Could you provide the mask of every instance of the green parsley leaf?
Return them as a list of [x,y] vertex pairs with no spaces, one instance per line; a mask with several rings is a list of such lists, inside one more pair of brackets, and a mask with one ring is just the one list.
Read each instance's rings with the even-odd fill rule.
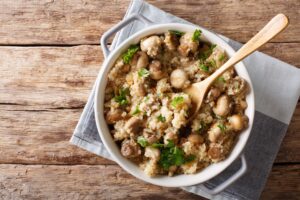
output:
[[158,143],[153,143],[151,146],[155,148],[163,148],[164,146],[164,144]]
[[136,115],[140,113],[141,111],[139,108],[138,104],[135,109],[132,114],[132,115]]
[[165,146],[168,148],[176,147],[175,146],[175,144],[173,140],[167,140],[168,142],[169,143]]
[[129,64],[129,63],[133,57],[135,53],[139,50],[139,46],[137,45],[131,45],[127,50],[122,56],[123,61],[125,64]]
[[128,103],[128,101],[126,97],[129,93],[129,89],[127,88],[123,88],[119,90],[119,95],[115,96],[114,99],[115,101],[121,105],[127,105]]
[[148,102],[148,101],[150,98],[151,97],[147,96],[144,98],[144,102]]
[[143,136],[139,136],[137,139],[137,143],[141,145],[140,146],[144,147],[148,146],[148,142]]
[[197,42],[195,41],[200,41],[201,31],[202,30],[196,29],[193,34],[192,39],[192,41]]
[[157,120],[161,122],[165,122],[166,120],[166,118],[160,114],[157,118]]
[[226,126],[223,124],[218,124],[218,126],[222,132],[225,132],[226,130]]
[[225,54],[221,54],[218,59],[221,63],[225,58]]
[[209,65],[213,67],[214,69],[216,66],[216,61],[213,59],[209,61]]
[[195,160],[196,156],[194,155],[188,155],[185,159],[185,163],[190,162],[194,160]]
[[209,67],[208,66],[201,63],[199,66],[200,69],[206,72],[209,72]]
[[151,74],[150,73],[147,69],[143,68],[141,68],[138,72],[138,76],[141,77],[147,77]]
[[184,98],[182,96],[178,96],[174,98],[173,98],[171,102],[171,106],[176,107],[180,104],[184,102]]
[[184,35],[184,32],[183,32],[176,30],[169,30],[170,33],[178,37],[182,37],[180,36]]

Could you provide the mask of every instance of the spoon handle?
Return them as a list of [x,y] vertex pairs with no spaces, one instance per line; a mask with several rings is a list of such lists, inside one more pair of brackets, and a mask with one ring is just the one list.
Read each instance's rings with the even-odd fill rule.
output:
[[283,14],[278,14],[270,20],[268,24],[263,27],[256,35],[240,48],[230,59],[211,75],[206,79],[207,83],[210,84],[217,78],[232,66],[240,61],[253,52],[266,43],[286,28],[289,22],[287,17]]

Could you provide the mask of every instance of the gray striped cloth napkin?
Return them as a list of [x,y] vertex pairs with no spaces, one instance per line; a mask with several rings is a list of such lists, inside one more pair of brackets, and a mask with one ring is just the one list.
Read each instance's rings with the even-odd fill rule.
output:
[[[244,151],[248,166],[246,174],[225,190],[218,195],[212,196],[205,192],[202,184],[181,188],[187,191],[194,193],[207,198],[218,199],[258,199],[263,189],[282,140],[285,135],[300,94],[300,70],[295,67],[260,52],[256,52],[243,61],[246,66],[253,84],[254,88],[256,107],[255,118],[252,132]],[[95,122],[93,106],[94,104],[94,87],[70,141],[70,142],[75,145],[98,155],[113,160],[105,148],[98,134]],[[130,5],[124,18],[134,13],[140,13],[156,23],[166,23],[175,22],[191,24],[189,22],[165,12],[141,0],[133,0]],[[124,28],[114,39],[111,48],[113,49],[132,34],[144,28],[145,25],[136,21]],[[240,165],[239,161],[235,161],[232,165],[216,177],[203,184],[207,186],[208,187],[213,187],[220,184],[236,171]],[[222,36],[221,37],[236,50],[240,48],[242,44]]]

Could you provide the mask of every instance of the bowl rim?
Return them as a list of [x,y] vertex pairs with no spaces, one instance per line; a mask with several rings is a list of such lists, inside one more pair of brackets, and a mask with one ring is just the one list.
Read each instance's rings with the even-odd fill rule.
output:
[[[122,156],[121,156],[119,148],[117,153],[114,149],[116,145],[109,131],[103,114],[104,92],[107,80],[107,73],[115,61],[119,56],[129,45],[139,41],[143,37],[164,32],[174,29],[174,30],[185,31],[194,30],[197,28],[202,31],[201,39],[207,40],[216,44],[226,51],[230,58],[236,51],[225,41],[216,34],[200,26],[177,23],[165,23],[163,24],[155,24],[141,30],[132,35],[125,40],[116,48],[110,52],[110,53],[103,63],[98,75],[95,90],[94,105],[95,119],[99,135],[103,143],[115,162],[116,162],[126,171],[137,178],[155,185],[170,187],[179,187],[195,185],[206,181],[218,175],[234,162],[241,154],[245,146],[250,135],[254,119],[255,105],[253,86],[245,65],[241,62],[235,65],[235,69],[239,75],[243,73],[242,77],[246,79],[250,88],[250,91],[246,97],[248,105],[246,110],[249,121],[248,128],[241,133],[231,152],[225,160],[214,164],[212,164],[195,174],[188,175],[184,174],[171,177],[147,177],[141,169],[136,170],[137,165]],[[205,171],[205,177],[198,176],[205,170],[211,166],[211,170]],[[240,68],[236,68],[237,65]],[[239,149],[237,146],[239,143]]]

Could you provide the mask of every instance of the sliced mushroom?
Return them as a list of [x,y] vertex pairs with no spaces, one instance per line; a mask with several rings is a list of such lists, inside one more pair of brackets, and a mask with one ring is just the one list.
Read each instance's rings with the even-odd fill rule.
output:
[[206,98],[205,102],[208,103],[215,100],[220,96],[221,92],[218,88],[214,87],[212,87],[209,91]]
[[125,129],[128,133],[137,134],[142,130],[143,126],[143,121],[140,119],[136,117],[131,117],[126,123],[124,129],[125,127]]
[[224,117],[225,116],[230,112],[231,108],[230,100],[228,96],[226,95],[222,95],[222,96],[218,98],[216,106],[213,109],[213,111],[216,115]]
[[121,145],[121,153],[124,157],[129,158],[135,158],[141,155],[142,152],[140,146],[133,140],[124,140]]
[[198,145],[202,144],[204,141],[203,137],[200,135],[196,133],[192,133],[192,134],[188,136],[188,138],[189,142],[194,143],[192,144]]
[[171,84],[174,88],[181,89],[185,86],[187,81],[188,81],[188,77],[185,71],[181,69],[176,69],[173,71],[172,72],[170,76],[170,80]]
[[122,115],[123,111],[120,109],[114,109],[116,110],[111,110],[107,113],[106,118],[107,123],[109,124],[113,124],[122,119],[123,119]]
[[147,53],[150,57],[154,57],[158,55],[159,50],[160,52],[162,42],[159,36],[154,35],[142,40],[140,44],[141,48],[141,50]]
[[164,77],[164,74],[162,70],[161,62],[157,60],[153,60],[149,66],[150,77],[155,80],[159,80]]

